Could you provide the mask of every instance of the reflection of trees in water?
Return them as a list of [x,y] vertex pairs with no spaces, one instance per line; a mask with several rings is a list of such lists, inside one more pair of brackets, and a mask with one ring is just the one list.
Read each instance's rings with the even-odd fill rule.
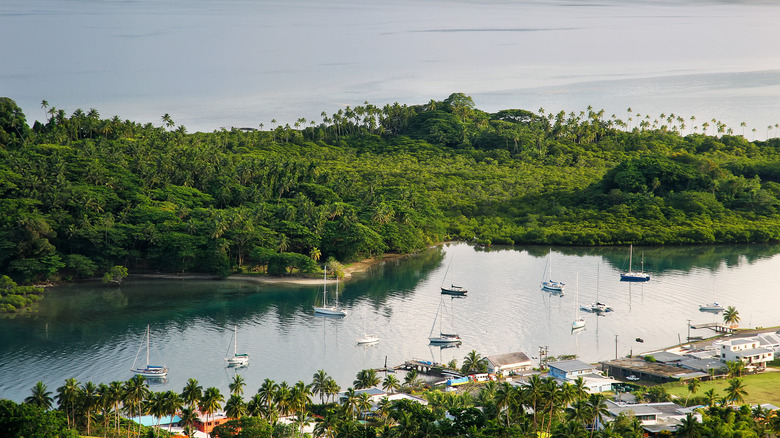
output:
[[128,297],[124,294],[120,288],[102,292],[102,298],[105,304],[114,309],[120,309],[128,307]]
[[[657,274],[669,271],[688,272],[695,269],[703,269],[715,271],[723,266],[730,267],[735,267],[756,262],[776,255],[780,253],[780,244],[733,244],[729,245],[694,245],[634,247],[634,269],[639,270],[642,255],[644,252],[644,265],[645,271]],[[553,247],[553,251],[567,256],[586,257],[584,256],[600,257],[615,270],[628,270],[628,246],[615,246],[613,247]],[[511,251],[526,252],[533,257],[542,258],[547,257],[550,247],[538,245],[532,246],[516,246],[512,247],[502,246],[475,249],[484,252]]]

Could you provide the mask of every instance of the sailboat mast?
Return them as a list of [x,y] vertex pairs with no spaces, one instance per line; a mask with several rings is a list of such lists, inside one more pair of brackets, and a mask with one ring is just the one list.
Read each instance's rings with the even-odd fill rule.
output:
[[237,326],[234,326],[234,343],[233,341],[234,347],[234,357],[237,353]]
[[147,345],[146,358],[146,362],[147,368],[148,368],[150,361],[149,357],[150,339],[150,327],[148,324],[147,329]]
[[630,245],[630,250],[629,267],[629,272],[632,272],[632,261],[633,247],[631,243]]

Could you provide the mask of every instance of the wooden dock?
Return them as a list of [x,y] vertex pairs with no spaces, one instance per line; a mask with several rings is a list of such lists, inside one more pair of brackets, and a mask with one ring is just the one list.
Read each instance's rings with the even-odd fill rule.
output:
[[692,324],[690,326],[691,329],[711,329],[718,333],[724,333],[729,334],[734,333],[735,330],[731,327],[720,323],[716,323],[712,323]]

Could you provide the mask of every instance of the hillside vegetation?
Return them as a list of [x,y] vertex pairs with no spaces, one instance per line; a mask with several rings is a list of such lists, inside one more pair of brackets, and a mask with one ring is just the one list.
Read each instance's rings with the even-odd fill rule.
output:
[[0,269],[20,284],[98,276],[115,265],[127,266],[130,272],[205,272],[219,275],[262,268],[275,275],[316,270],[316,260],[332,258],[349,261],[386,252],[408,253],[448,239],[494,244],[606,245],[765,242],[780,238],[780,139],[752,143],[716,121],[691,128],[682,117],[664,114],[654,119],[629,112],[627,121],[589,109],[578,114],[510,109],[490,114],[475,108],[470,97],[456,93],[446,99],[425,104],[347,107],[317,122],[300,119],[292,125],[188,133],[166,114],[159,126],[100,116],[97,110],[78,110],[69,116],[43,102],[49,121],[30,127],[12,99],[0,98]]

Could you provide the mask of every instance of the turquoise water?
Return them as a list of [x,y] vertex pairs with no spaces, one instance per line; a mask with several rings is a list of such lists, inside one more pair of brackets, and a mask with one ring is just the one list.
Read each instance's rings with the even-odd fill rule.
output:
[[[246,378],[248,394],[257,390],[263,379],[310,382],[315,370],[324,369],[346,389],[360,369],[398,364],[413,358],[458,363],[472,349],[486,356],[520,350],[533,357],[541,346],[547,346],[551,355],[576,354],[587,362],[613,358],[616,345],[620,356],[675,344],[687,335],[687,320],[697,323],[718,320],[718,316],[698,311],[698,304],[715,301],[738,308],[742,327],[779,325],[777,306],[780,302],[775,285],[780,265],[780,245],[704,246],[661,248],[635,248],[635,269],[642,253],[652,278],[648,283],[623,283],[617,280],[628,263],[628,248],[553,248],[553,273],[568,285],[563,297],[540,291],[539,286],[547,261],[548,247],[493,248],[486,250],[459,244],[433,249],[408,258],[380,265],[342,286],[339,300],[350,313],[343,319],[314,317],[311,307],[321,299],[321,287],[282,286],[233,281],[175,280],[130,280],[119,289],[91,283],[64,286],[50,290],[35,317],[0,318],[0,397],[21,401],[39,379],[53,390],[70,377],[97,383],[128,379],[147,324],[151,326],[151,362],[169,366],[168,381],[155,384],[152,389],[180,391],[188,378],[196,378],[203,386],[216,386],[224,392],[236,371]],[[439,289],[451,256],[456,282],[470,289],[468,298],[446,298],[445,324],[455,328],[464,341],[459,348],[430,347],[427,340],[441,297]],[[598,298],[616,310],[602,317],[586,313],[587,329],[573,336],[569,328],[574,316],[577,278],[580,304],[588,304]],[[238,370],[226,368],[224,360],[237,325],[239,351],[251,353],[250,366]],[[358,347],[355,340],[367,330],[382,338],[376,346]],[[146,361],[143,348],[138,357],[139,364]],[[708,335],[707,330],[691,334]]]

